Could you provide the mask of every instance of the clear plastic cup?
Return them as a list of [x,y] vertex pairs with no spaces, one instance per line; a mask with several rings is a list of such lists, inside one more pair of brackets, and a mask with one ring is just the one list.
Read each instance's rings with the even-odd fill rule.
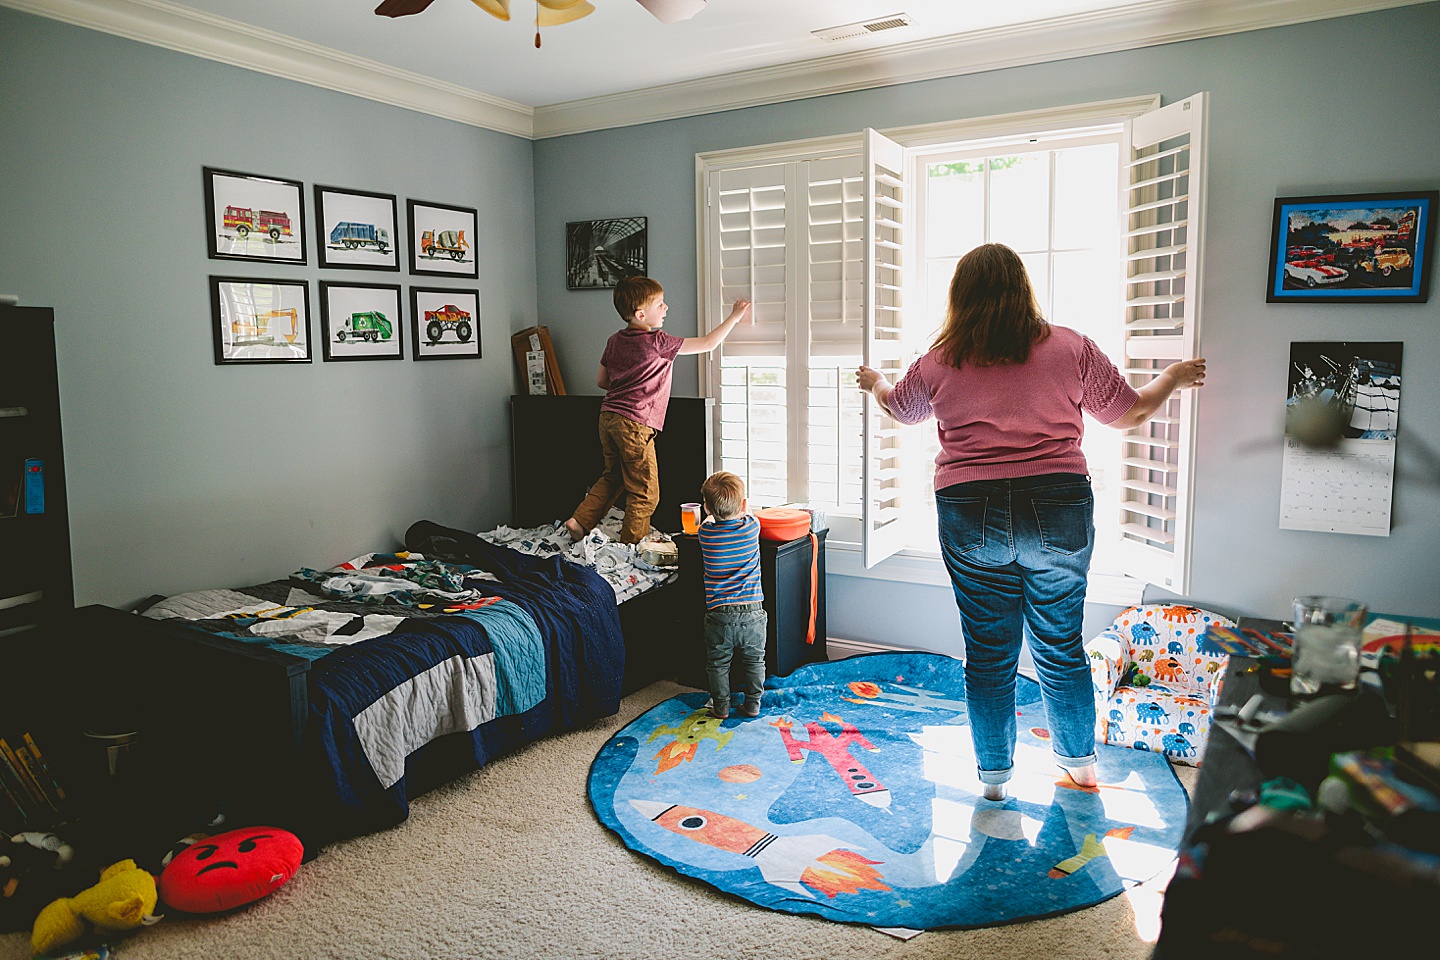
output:
[[682,531],[686,534],[696,535],[701,521],[701,505],[697,503],[682,503],[681,508]]
[[1294,648],[1290,689],[1293,698],[1308,699],[1334,692],[1353,691],[1358,686],[1359,664],[1363,629],[1368,611],[1366,604],[1345,598],[1322,596],[1307,596],[1294,599]]

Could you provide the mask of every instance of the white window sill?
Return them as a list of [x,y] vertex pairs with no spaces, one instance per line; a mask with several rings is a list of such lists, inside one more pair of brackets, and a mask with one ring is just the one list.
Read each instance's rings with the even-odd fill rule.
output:
[[[947,587],[951,586],[947,571],[939,557],[906,550],[866,570],[858,543],[826,539],[826,575],[833,575]],[[1087,602],[1104,605],[1129,606],[1141,603],[1146,584],[1142,581],[1120,574],[1097,573],[1092,571],[1088,577]]]

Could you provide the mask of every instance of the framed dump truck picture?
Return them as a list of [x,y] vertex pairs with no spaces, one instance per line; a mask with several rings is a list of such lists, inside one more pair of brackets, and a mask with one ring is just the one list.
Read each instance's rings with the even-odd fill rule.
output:
[[234,277],[211,276],[210,280],[215,357],[215,364],[296,363],[312,363],[309,316],[308,283]]
[[478,278],[478,258],[474,247],[477,213],[475,209],[412,199],[407,199],[410,260],[410,272],[415,275]]
[[303,195],[303,185],[297,181],[205,167],[203,171],[206,211],[208,255],[211,259],[228,259],[305,264],[306,258]]
[[320,281],[320,302],[323,357],[325,361],[403,359],[404,353],[401,311],[401,289],[399,285]]
[[317,233],[319,264],[323,268],[364,269],[399,272],[396,196],[318,185],[315,189]]

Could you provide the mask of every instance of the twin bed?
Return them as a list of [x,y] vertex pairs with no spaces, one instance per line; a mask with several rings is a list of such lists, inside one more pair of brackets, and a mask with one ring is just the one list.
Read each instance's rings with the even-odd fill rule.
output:
[[[606,537],[604,525],[578,545],[552,525],[571,509],[601,465],[594,428],[599,397],[515,397],[511,411],[515,525],[476,534],[428,521],[414,522],[400,545],[321,569],[305,568],[268,583],[153,598],[137,613],[96,605],[76,610],[73,634],[87,733],[133,732],[145,792],[190,815],[219,808],[235,819],[295,829],[310,846],[391,826],[405,820],[411,798],[514,749],[616,713],[622,696],[676,671],[667,650],[681,616],[673,569],[656,568]],[[709,401],[676,399],[659,452],[667,496],[654,522],[663,529],[678,526],[678,501],[692,497],[709,470]]]

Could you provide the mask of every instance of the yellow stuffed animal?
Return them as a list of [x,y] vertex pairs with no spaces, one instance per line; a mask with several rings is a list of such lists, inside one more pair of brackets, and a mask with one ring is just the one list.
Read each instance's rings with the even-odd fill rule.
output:
[[98,883],[72,898],[61,898],[46,906],[35,919],[32,936],[32,948],[36,954],[47,954],[80,938],[92,930],[101,934],[122,933],[157,922],[160,918],[152,914],[158,899],[155,877],[137,866],[133,860],[124,860],[112,865],[103,872]]

